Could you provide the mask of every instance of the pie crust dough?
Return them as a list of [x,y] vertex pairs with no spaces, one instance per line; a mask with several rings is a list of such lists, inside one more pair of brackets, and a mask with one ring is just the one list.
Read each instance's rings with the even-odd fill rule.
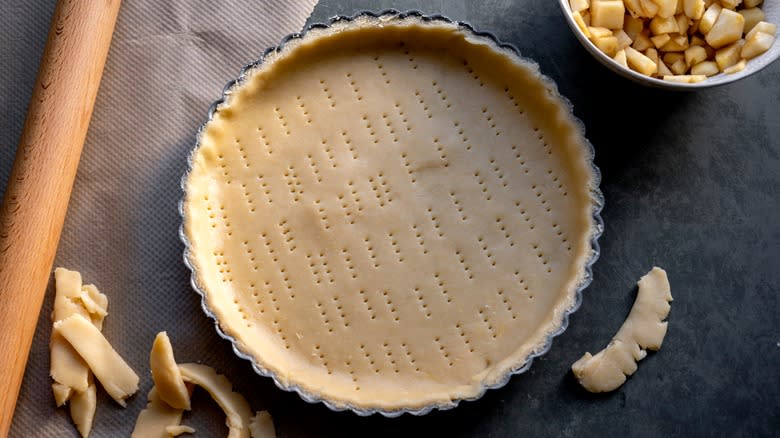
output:
[[138,389],[139,377],[113,348],[100,331],[88,320],[77,313],[69,317],[54,323],[53,331],[64,338],[83,360],[110,396],[122,407],[126,407],[125,399],[134,394]]
[[[87,391],[89,370],[85,363],[59,333],[53,330],[50,341],[50,375],[56,383],[79,392]],[[52,319],[54,323],[76,314],[89,318],[89,313],[80,303],[80,295],[82,291],[82,279],[80,273],[62,268],[56,268],[55,273],[55,287],[56,291]],[[64,391],[59,387],[53,387],[55,394],[55,399],[58,405],[64,404],[70,396],[62,399]]]
[[168,427],[173,427],[180,426],[183,414],[183,409],[173,408],[161,399],[156,388],[153,386],[148,395],[148,402],[146,408],[142,410],[137,418],[131,438],[170,438],[175,435],[168,431]]
[[584,388],[591,392],[607,392],[617,389],[626,381],[626,377],[636,372],[637,362],[645,358],[647,354],[646,350],[659,350],[667,330],[668,323],[664,321],[668,315],[672,298],[670,287],[666,273],[663,269],[655,267],[639,280],[637,298],[627,318],[613,339],[606,348],[594,355],[587,352],[572,365],[572,371]]
[[193,427],[184,425],[176,425],[172,426],[166,426],[165,431],[170,435],[175,437],[184,434],[193,434],[197,431]]
[[[52,330],[50,342],[50,373],[55,382],[51,385],[57,408],[69,402],[71,418],[82,436],[87,437],[91,430],[96,408],[96,389],[91,372],[84,361],[58,330]],[[102,329],[103,320],[107,316],[108,298],[93,285],[82,285],[81,273],[58,267],[55,271],[55,299],[52,319],[55,324],[64,319],[77,315],[89,321],[98,331]]]
[[595,177],[586,140],[568,108],[536,66],[453,24],[409,18],[380,19],[366,18],[310,32],[268,56],[233,88],[202,130],[185,184],[184,233],[196,281],[220,326],[257,365],[286,388],[295,387],[334,406],[388,411],[452,405],[456,400],[476,397],[517,369],[561,327],[564,313],[572,307],[592,250]]
[[70,400],[70,413],[73,421],[82,437],[87,437],[91,430],[96,409],[97,398],[96,397],[96,387],[90,374],[90,381],[87,390],[83,392],[74,392]]
[[181,374],[185,381],[199,386],[205,389],[216,403],[222,408],[226,415],[226,424],[229,429],[228,438],[250,438],[250,423],[252,419],[252,413],[248,403],[242,395],[232,391],[232,384],[224,375],[220,375],[212,368],[204,365],[192,363],[179,364]]
[[73,389],[70,387],[56,382],[52,384],[52,389],[55,400],[56,406],[59,407],[63,406],[70,398],[72,394]]
[[160,398],[172,407],[186,410],[190,410],[190,396],[175,360],[170,340],[165,331],[158,333],[154,341],[150,355],[150,367],[154,382]]
[[249,424],[250,433],[252,438],[276,438],[275,428],[272,417],[267,411],[258,411]]

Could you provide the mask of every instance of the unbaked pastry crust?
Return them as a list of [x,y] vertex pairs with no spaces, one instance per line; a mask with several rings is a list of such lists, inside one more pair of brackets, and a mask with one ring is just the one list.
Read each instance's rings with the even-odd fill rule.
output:
[[587,352],[572,365],[572,371],[582,386],[590,392],[606,392],[615,390],[625,382],[627,377],[633,375],[637,370],[638,362],[647,356],[647,350],[659,351],[666,333],[668,324],[665,320],[669,314],[672,298],[670,286],[666,272],[661,268],[653,267],[651,271],[639,280],[637,298],[628,316],[608,346],[594,355]]
[[475,397],[519,367],[558,330],[583,281],[592,249],[595,177],[586,140],[567,107],[537,67],[453,24],[412,18],[389,20],[367,18],[310,32],[269,56],[230,92],[201,133],[185,185],[183,234],[189,245],[188,259],[209,309],[215,314],[223,331],[237,341],[237,347],[284,386],[295,386],[336,406],[387,411],[449,405],[455,400]]

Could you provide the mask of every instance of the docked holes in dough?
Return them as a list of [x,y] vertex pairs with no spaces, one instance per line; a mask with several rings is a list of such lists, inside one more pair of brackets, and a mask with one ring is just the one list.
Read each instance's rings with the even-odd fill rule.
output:
[[174,408],[190,410],[190,397],[178,367],[175,361],[171,344],[166,332],[159,332],[155,338],[150,355],[150,367],[155,386],[161,399]]
[[[310,34],[246,77],[204,128],[186,183],[184,234],[191,246],[189,258],[208,304],[222,327],[261,366],[319,399],[357,408],[389,411],[451,405],[456,399],[475,397],[524,363],[549,332],[558,331],[591,253],[594,176],[586,142],[565,104],[533,65],[454,25],[412,18],[366,19]],[[312,116],[311,124],[300,118],[304,110]]]
[[160,398],[156,388],[153,386],[148,395],[148,402],[146,408],[142,410],[137,418],[136,423],[130,438],[169,438],[174,435],[167,430],[170,427],[180,426],[183,410],[171,407]]
[[63,320],[54,323],[54,332],[60,334],[74,349],[86,363],[109,395],[122,406],[126,406],[125,399],[135,393],[138,388],[139,377],[113,348],[100,331],[89,321],[80,315],[73,315]]
[[614,390],[623,384],[628,376],[632,375],[637,370],[637,362],[647,355],[646,349],[656,350],[660,348],[667,329],[667,322],[663,322],[669,314],[672,297],[666,271],[655,266],[648,274],[642,277],[638,283],[639,288],[637,298],[625,322],[607,347],[594,355],[587,353],[572,365],[572,371],[584,388],[591,392],[606,392]]
[[250,438],[250,425],[252,414],[249,404],[241,394],[232,391],[232,385],[226,377],[218,374],[213,368],[203,365],[191,363],[179,364],[180,371],[184,380],[199,386],[205,389],[226,414],[226,424],[229,429],[228,438]]
[[82,437],[87,437],[91,430],[96,409],[96,387],[90,376],[90,381],[87,390],[83,392],[74,392],[70,399],[70,414],[73,421]]
[[[81,392],[86,391],[88,386],[88,377],[89,371],[86,364],[55,330],[52,334],[50,342],[50,373],[55,382]],[[81,275],[77,272],[57,267],[55,271],[55,284],[56,292],[52,319],[54,323],[74,315],[79,315],[89,318],[88,312],[79,304],[82,287]],[[63,400],[57,400],[59,394],[55,393],[55,399],[58,403],[67,401],[67,398]],[[64,391],[60,391],[61,396]]]

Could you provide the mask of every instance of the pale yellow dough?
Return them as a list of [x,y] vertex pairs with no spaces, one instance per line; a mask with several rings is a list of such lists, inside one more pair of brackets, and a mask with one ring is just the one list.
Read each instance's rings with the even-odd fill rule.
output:
[[232,385],[226,377],[218,374],[213,368],[204,365],[191,363],[179,364],[181,374],[185,381],[199,386],[205,389],[226,414],[226,424],[229,429],[228,438],[250,438],[250,422],[252,418],[252,413],[248,403],[242,395],[232,391]]
[[150,368],[156,388],[161,399],[174,408],[190,410],[190,398],[189,393],[185,385],[178,367],[175,361],[171,344],[166,332],[159,332],[155,338],[150,355]]
[[148,402],[146,408],[142,410],[137,418],[131,438],[170,438],[175,435],[168,431],[168,427],[175,427],[180,425],[183,413],[183,409],[179,409],[171,407],[160,398],[156,388],[153,386],[148,395]]
[[[55,382],[80,392],[87,391],[89,370],[84,362],[67,342],[57,332],[53,330],[50,341],[50,373]],[[77,314],[90,319],[89,313],[81,304],[82,282],[81,275],[77,272],[58,267],[55,271],[55,287],[56,291],[52,319],[53,323]],[[58,405],[65,402],[66,400],[57,400]],[[55,399],[59,398],[56,393]]]
[[73,390],[68,386],[56,382],[52,384],[52,390],[54,395],[56,406],[59,407],[63,406],[70,398]]
[[646,349],[659,350],[667,330],[667,322],[664,322],[670,310],[671,292],[666,272],[655,266],[650,272],[639,280],[637,298],[626,320],[608,346],[594,356],[587,352],[584,356],[572,365],[572,371],[584,388],[591,392],[607,392],[617,389],[626,381],[626,377],[637,371],[637,362],[646,357]]
[[[50,341],[50,373],[55,382],[51,385],[57,407],[60,407],[70,400],[70,412],[72,420],[83,437],[89,436],[96,408],[96,388],[92,380],[92,374],[87,365],[77,352],[57,330],[53,330]],[[52,319],[54,323],[75,315],[88,319],[97,330],[101,329],[104,318],[107,314],[108,300],[94,285],[82,285],[81,275],[77,272],[58,267],[55,271],[55,299]]]
[[405,20],[364,20],[310,33],[273,54],[234,88],[203,130],[186,183],[184,232],[191,245],[189,258],[209,308],[216,314],[222,330],[237,340],[238,347],[281,381],[340,406],[389,410],[451,404],[455,399],[474,397],[524,363],[561,325],[564,311],[572,306],[591,251],[594,177],[585,138],[552,84],[541,77],[536,67],[451,24]]
[[91,322],[80,315],[76,314],[54,323],[54,332],[63,337],[73,348],[84,361],[109,395],[122,406],[126,406],[125,399],[134,394],[138,388],[139,377],[113,348],[103,335]]
[[102,330],[103,321],[107,314],[108,301],[106,295],[102,294],[93,284],[83,285],[79,298],[83,307],[88,313],[94,325],[100,330]]
[[70,399],[70,413],[73,421],[82,437],[87,437],[91,430],[96,409],[97,398],[96,397],[96,387],[90,376],[90,381],[87,390],[83,392],[74,392]]
[[275,427],[271,415],[266,411],[258,411],[251,421],[249,426],[250,432],[252,438],[275,438],[276,436]]
[[165,429],[166,432],[172,436],[178,436],[184,434],[192,434],[197,431],[193,428],[185,425],[176,425],[174,426],[167,426]]

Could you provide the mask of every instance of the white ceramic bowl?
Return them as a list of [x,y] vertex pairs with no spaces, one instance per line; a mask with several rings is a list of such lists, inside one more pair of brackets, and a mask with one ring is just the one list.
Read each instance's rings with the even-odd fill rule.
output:
[[[718,74],[698,83],[688,84],[670,82],[646,76],[624,67],[602,52],[584,35],[572,18],[569,0],[558,0],[567,23],[581,44],[600,62],[611,70],[626,78],[646,86],[676,90],[691,90],[708,88],[722,85],[740,80],[761,70],[780,57],[780,37],[767,52],[747,62],[747,66],[743,71],[733,74]],[[780,25],[780,0],[765,0],[761,6],[766,16],[765,21]]]

